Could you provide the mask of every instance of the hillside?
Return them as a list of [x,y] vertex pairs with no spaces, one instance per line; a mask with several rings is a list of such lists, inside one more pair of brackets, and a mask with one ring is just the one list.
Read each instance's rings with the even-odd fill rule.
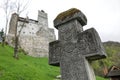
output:
[[[19,52],[19,58],[20,56],[19,60],[17,60],[12,57],[13,53],[13,48],[9,46],[2,47],[0,43],[0,80],[57,80],[55,79],[56,77],[56,76],[60,74],[59,68],[57,67],[49,66],[48,63],[48,59],[46,58],[36,58],[29,56],[25,55],[21,52],[20,54]],[[96,80],[108,80],[101,77],[97,76],[96,76]]]
[[59,68],[57,67],[53,67],[48,65],[48,59],[46,58],[36,58],[25,55],[23,53],[19,53],[19,55],[20,59],[18,60],[17,60],[12,57],[13,53],[13,48],[9,47],[10,46],[1,47],[1,43],[0,46],[0,80],[53,80],[55,79],[58,74],[59,76]]
[[105,62],[105,60],[103,61],[107,64],[104,64],[109,67],[111,67],[113,65],[119,66],[120,68],[120,43],[119,42],[107,41],[109,42],[104,42],[103,44],[105,48],[106,52],[108,56]]
[[95,71],[97,75],[102,76],[104,76],[103,71],[105,67],[108,69],[113,65],[119,66],[120,68],[120,43],[119,42],[107,41],[109,42],[105,42],[103,43],[106,53],[107,53],[107,57],[108,58],[104,59],[94,62],[93,66]]
[[118,42],[110,41],[106,41],[108,42],[103,42],[103,45],[106,46],[111,46],[120,47],[120,43]]
[[103,61],[107,64],[104,64],[109,67],[111,67],[113,65],[119,66],[120,68],[120,43],[119,42],[107,41],[109,42],[105,42],[103,43],[107,54],[108,56],[105,62],[105,60]]

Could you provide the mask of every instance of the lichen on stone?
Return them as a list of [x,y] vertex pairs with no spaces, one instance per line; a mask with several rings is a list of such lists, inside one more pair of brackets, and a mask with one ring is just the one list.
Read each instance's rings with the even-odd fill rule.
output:
[[81,12],[81,11],[75,8],[72,8],[68,10],[59,14],[55,19],[56,20],[64,20],[65,18],[73,16],[75,13]]

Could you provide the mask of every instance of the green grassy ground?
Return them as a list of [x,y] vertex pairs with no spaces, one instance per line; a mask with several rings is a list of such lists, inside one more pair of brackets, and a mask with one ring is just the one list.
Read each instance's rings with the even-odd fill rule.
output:
[[96,80],[107,80],[109,79],[105,79],[101,77],[97,76],[96,75]]
[[17,60],[12,57],[13,55],[13,48],[9,47],[10,46],[5,46],[4,48],[0,46],[0,80],[53,80],[58,74],[59,76],[59,68],[50,66],[48,64],[48,59],[46,58],[35,58],[22,54],[24,53],[19,53],[19,55],[20,59],[18,60]]
[[[25,55],[23,53],[19,53],[19,60],[17,60],[12,57],[13,55],[13,48],[12,48],[8,46],[2,47],[0,43],[0,80],[54,80],[57,75],[59,75],[60,71],[59,73],[59,68],[57,67],[55,67],[48,65],[48,59],[46,58],[36,58]],[[97,76],[97,78],[96,76],[97,80],[106,80],[102,78]]]

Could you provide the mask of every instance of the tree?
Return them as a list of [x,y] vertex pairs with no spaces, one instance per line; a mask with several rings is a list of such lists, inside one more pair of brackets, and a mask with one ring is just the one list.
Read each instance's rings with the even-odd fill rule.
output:
[[1,6],[1,7],[4,11],[5,15],[5,29],[4,38],[5,40],[2,42],[4,46],[4,44],[6,39],[7,30],[8,26],[9,18],[10,18],[10,14],[13,10],[13,8],[11,4],[13,3],[9,0],[3,0],[3,2]]
[[26,10],[28,6],[28,5],[30,2],[30,0],[13,0],[15,1],[11,0],[3,0],[3,3],[0,5],[0,9],[1,7],[4,11],[5,15],[5,37],[6,39],[7,30],[10,17],[11,13],[14,12],[15,12],[20,15],[20,14]]
[[[15,12],[19,15],[18,16],[27,9],[28,5],[30,2],[30,0],[3,0],[3,5],[2,3],[1,8],[4,10],[5,14],[5,21],[6,21],[5,25],[6,23],[5,28],[5,39],[6,41],[6,37],[8,25],[11,13],[14,12]],[[14,50],[15,48],[14,53],[14,57],[17,58],[18,58],[17,53],[17,51],[18,47],[17,49],[18,45],[18,41],[17,30],[17,26],[16,24],[15,38],[15,46]],[[3,43],[5,43],[4,41]]]
[[3,48],[4,46],[5,37],[4,33],[4,29],[2,29],[1,31],[2,43]]
[[3,45],[4,39],[4,30],[3,28],[0,32],[0,38],[2,42],[2,46],[4,47],[4,43]]
[[120,66],[120,52],[119,52],[115,54],[114,53],[112,60],[114,64],[114,65],[119,66]]
[[26,10],[30,2],[30,0],[17,0],[14,2],[12,3],[16,5],[12,6],[14,7],[15,12],[19,15]]
[[26,22],[28,22],[28,17],[24,18],[24,20],[23,24],[22,24],[19,32],[18,33],[17,35],[17,26],[16,24],[15,38],[15,42],[14,55],[13,57],[17,59],[19,59],[18,52],[19,40],[20,34],[22,30],[25,25]]
[[[15,31],[16,29],[15,34],[15,43],[14,54],[14,58],[18,59],[19,58],[18,55],[18,47],[19,43],[18,45],[19,41],[19,37],[22,30],[24,26],[26,21],[28,18],[25,18],[22,26],[21,27],[20,31],[19,32],[17,36],[17,24],[16,27]],[[22,12],[26,10],[28,5],[28,2],[24,4],[22,4],[24,3],[19,1],[21,0],[16,0],[15,4],[16,2],[15,9],[16,7],[16,12],[18,15],[19,16]]]

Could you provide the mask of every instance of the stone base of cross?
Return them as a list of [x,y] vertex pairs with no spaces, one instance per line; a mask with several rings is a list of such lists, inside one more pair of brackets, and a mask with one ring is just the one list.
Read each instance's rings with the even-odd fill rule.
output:
[[59,39],[56,41],[49,43],[49,64],[55,66],[60,66],[61,72],[61,74],[62,80],[95,80],[95,76],[92,68],[90,63],[95,60],[101,59],[106,57],[106,54],[104,53],[104,49],[99,36],[95,29],[93,28],[89,29],[85,31],[83,31],[83,26],[87,24],[87,20],[85,15],[79,10],[74,8],[73,8],[69,10],[59,14],[54,21],[54,26],[58,29],[59,35]]

